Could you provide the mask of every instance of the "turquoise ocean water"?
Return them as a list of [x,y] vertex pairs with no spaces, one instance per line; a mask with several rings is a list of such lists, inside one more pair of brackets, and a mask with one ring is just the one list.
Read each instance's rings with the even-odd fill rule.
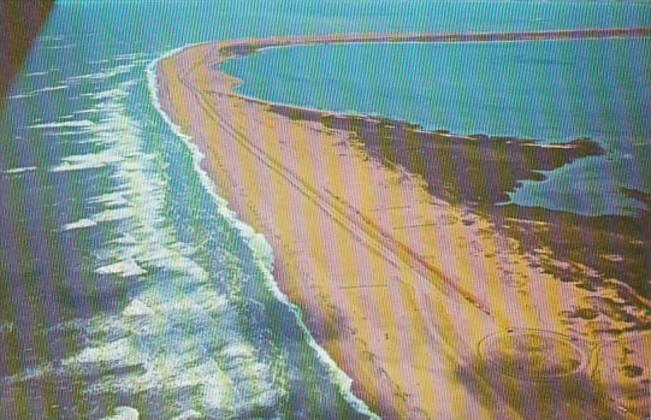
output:
[[544,143],[569,141],[581,137],[588,137],[600,143],[608,152],[605,156],[586,159],[547,174],[550,178],[543,182],[527,182],[512,194],[512,201],[520,205],[535,206],[593,215],[608,214],[633,214],[645,205],[619,192],[621,186],[651,192],[651,63],[651,38],[637,39],[581,40],[510,43],[473,43],[463,44],[387,43],[316,45],[273,48],[228,62],[221,67],[244,82],[238,89],[242,94],[276,102],[332,111],[377,115],[417,123],[430,130],[442,129],[461,134],[482,134],[534,139]]
[[[155,60],[172,50],[191,43],[221,39],[307,33],[522,30],[649,25],[651,7],[645,3],[447,2],[352,1],[261,2],[163,1],[58,1],[0,113],[0,349],[0,417],[99,418],[129,406],[147,419],[198,414],[212,418],[245,417],[279,417],[348,418],[369,416],[366,405],[349,392],[349,381],[304,329],[299,312],[279,292],[270,273],[273,258],[264,240],[238,221],[198,166],[201,156],[168,122],[156,102]],[[308,95],[284,98],[317,106],[350,109],[412,119],[428,127],[442,127],[461,132],[531,130],[531,136],[570,138],[576,131],[524,123],[520,116],[505,120],[501,106],[477,111],[468,96],[449,73],[478,84],[482,80],[469,69],[494,59],[482,45],[404,48],[399,46],[309,48],[277,50],[234,63],[243,68],[262,59],[269,83],[280,80]],[[620,148],[607,135],[594,136],[615,151],[614,163],[600,162],[628,183],[640,179],[649,169],[636,161],[640,148],[648,147],[648,123],[629,116]],[[290,59],[282,54],[305,56],[323,54],[343,69],[332,83],[348,95],[342,103],[325,102],[309,65],[288,67],[282,75],[273,65]],[[434,88],[423,98],[408,84],[391,82],[388,76],[370,78],[359,76],[374,69],[372,61],[391,55],[393,65],[413,81],[430,83]],[[537,63],[521,46],[498,49],[508,63],[523,54],[519,66],[561,68],[579,55],[563,43],[560,63]],[[642,40],[624,46],[615,41],[581,47],[631,55],[649,50]],[[420,115],[414,105],[434,100],[454,105],[459,112],[448,116],[443,108]],[[394,90],[394,99],[376,102],[365,95],[374,81]],[[635,95],[640,107],[649,107],[648,87]],[[607,121],[587,128],[606,130],[622,127]],[[348,49],[355,48],[365,61],[354,63]],[[634,61],[649,75],[648,58]],[[430,71],[422,63],[434,61],[442,71]],[[254,88],[255,75],[249,75],[243,89]],[[527,103],[526,98],[514,98],[514,108]],[[498,78],[499,71],[487,67],[485,73]],[[638,205],[630,203],[618,204],[617,211]],[[448,58],[443,66],[434,51]],[[480,121],[473,112],[493,117]],[[449,92],[441,86],[457,83]],[[545,102],[540,109],[557,109]],[[623,104],[630,116],[634,106]],[[569,169],[560,176],[575,177]],[[614,97],[630,98],[626,92]]]

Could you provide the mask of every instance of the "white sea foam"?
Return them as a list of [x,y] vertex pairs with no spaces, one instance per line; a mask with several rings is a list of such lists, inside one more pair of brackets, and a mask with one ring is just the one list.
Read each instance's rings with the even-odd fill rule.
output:
[[88,347],[82,350],[79,354],[64,362],[68,364],[72,363],[85,364],[90,363],[95,364],[103,362],[118,362],[126,360],[132,357],[133,353],[130,348],[130,344],[128,338],[123,338],[118,340],[112,341],[97,347]]
[[36,72],[26,73],[22,75],[25,77],[39,77],[46,76],[48,73],[48,71],[41,71],[40,72]]
[[96,162],[88,162],[73,164],[69,162],[63,162],[62,164],[56,165],[50,169],[50,172],[62,172],[77,171],[91,169],[99,168],[106,165],[105,164]]
[[164,110],[158,99],[158,83],[156,71],[157,66],[160,61],[175,54],[193,45],[187,46],[171,50],[151,62],[147,67],[146,72],[151,101],[163,119],[184,143],[192,153],[194,167],[207,191],[213,198],[218,206],[220,213],[231,223],[239,229],[243,237],[248,240],[249,245],[255,256],[258,266],[264,274],[267,285],[278,300],[287,305],[296,318],[298,324],[303,331],[309,345],[314,349],[320,360],[327,369],[331,379],[338,387],[346,401],[360,413],[374,419],[380,418],[369,409],[366,403],[353,394],[351,389],[352,379],[341,370],[330,356],[316,341],[306,326],[300,309],[288,299],[278,286],[273,277],[273,255],[271,247],[261,235],[255,233],[251,227],[238,220],[236,214],[227,207],[227,202],[217,194],[215,185],[201,166],[204,156],[191,138],[183,133],[178,125],[173,122]]
[[14,95],[8,96],[7,99],[11,100],[24,99],[29,98],[35,96],[31,94],[16,94]]
[[127,317],[145,317],[155,315],[152,309],[144,303],[138,299],[133,299],[131,303],[122,311],[123,315]]
[[112,243],[123,245],[132,245],[137,243],[137,241],[133,236],[128,233],[123,233],[123,235],[119,238],[113,240]]
[[43,47],[47,49],[52,49],[56,50],[61,49],[69,49],[74,48],[78,45],[74,43],[68,43],[70,44],[59,45],[55,45]]
[[89,109],[76,111],[75,112],[76,115],[89,114],[97,114],[99,111],[97,109],[93,108]]
[[46,135],[56,137],[81,136],[79,135],[87,134],[89,131],[89,129],[85,128],[84,129],[76,130],[57,131],[57,130],[48,131],[44,133]]
[[[237,334],[224,325],[225,330],[213,330],[209,335],[203,326],[213,324],[218,312],[227,310],[228,302],[226,298],[216,293],[213,288],[187,290],[170,300],[170,293],[157,287],[149,287],[126,307],[121,316],[110,320],[102,318],[91,325],[91,333],[104,336],[105,332],[114,331],[120,334],[127,333],[127,337],[94,344],[66,361],[65,365],[72,371],[87,370],[104,372],[107,376],[122,370],[127,374],[116,373],[109,381],[112,390],[117,387],[123,392],[141,392],[164,385],[166,392],[175,392],[179,389],[195,389],[202,405],[212,416],[230,417],[240,409],[263,405],[274,406],[282,392],[270,387],[272,372],[263,364],[258,362],[255,350],[246,344],[237,344]],[[137,370],[120,369],[136,366]],[[223,343],[231,343],[224,351]]]
[[134,217],[135,213],[132,207],[120,207],[118,208],[112,208],[104,210],[92,216],[92,219],[98,222],[109,222],[128,219]]
[[138,256],[140,261],[147,262],[152,262],[162,260],[166,261],[174,257],[178,254],[171,249],[166,247],[162,247],[151,250],[146,251]]
[[32,95],[39,93],[56,91],[68,89],[70,87],[67,85],[58,85],[56,86],[46,87],[32,91]]
[[192,259],[180,256],[175,256],[164,260],[162,264],[158,264],[154,261],[154,265],[159,265],[168,269],[169,270],[187,274],[191,278],[196,282],[201,282],[209,280],[209,274],[202,267],[192,260]]
[[87,62],[92,65],[101,64],[109,63],[112,60],[108,59],[103,59],[99,60],[92,60]]
[[[209,361],[201,365],[190,369],[183,379],[187,382],[202,385],[203,402],[208,409],[213,410],[228,410],[235,396],[235,388],[232,379],[224,373],[216,362]],[[211,376],[205,376],[205,372],[211,372]]]
[[31,166],[29,167],[20,167],[9,169],[1,172],[8,175],[22,174],[20,173],[22,173],[34,171],[38,168],[37,167]]
[[189,409],[191,410],[186,410],[176,417],[175,416],[173,420],[200,420],[204,418],[204,416],[200,413],[195,410]]
[[86,93],[81,94],[81,96],[90,98],[95,100],[110,99],[117,99],[126,97],[128,95],[124,90],[117,88],[113,89],[102,91],[98,92]]
[[138,410],[132,407],[126,406],[120,406],[115,408],[110,416],[104,418],[103,420],[138,420],[140,416]]
[[95,162],[102,163],[112,163],[122,161],[123,157],[110,151],[104,151],[106,152],[93,153],[77,155],[70,155],[62,158],[62,161],[66,162],[77,163]]
[[63,226],[62,230],[67,231],[84,228],[93,227],[97,225],[98,224],[94,221],[89,219],[84,218],[74,222],[68,223]]
[[250,246],[257,258],[259,258],[265,266],[269,267],[273,267],[274,259],[273,251],[271,247],[267,241],[262,234],[257,233],[251,236],[249,242]]
[[95,270],[97,274],[107,275],[111,274],[116,275],[123,277],[129,277],[138,276],[146,274],[146,271],[139,266],[133,259],[127,259],[122,261],[112,264],[100,267]]
[[106,152],[94,153],[79,155],[72,155],[62,158],[62,162],[60,164],[56,165],[49,170],[52,172],[61,172],[82,170],[99,168],[123,160],[124,158],[118,154],[108,151]]
[[124,197],[124,193],[120,192],[113,192],[111,193],[107,193],[96,196],[89,199],[87,202],[93,204],[100,203],[110,207],[119,206],[127,206],[131,203]]
[[49,86],[33,90],[29,92],[22,93],[18,93],[7,97],[9,99],[24,99],[34,97],[42,93],[64,90],[69,88],[69,85],[62,84],[64,85]]
[[100,80],[109,79],[118,75],[128,73],[136,66],[131,64],[129,65],[122,65],[111,68],[104,71],[69,77],[68,80],[72,81],[85,79],[92,80]]
[[3,385],[7,385],[17,383],[29,381],[33,379],[42,377],[51,371],[49,364],[45,366],[37,367],[29,367],[25,369],[21,372],[11,376],[3,378]]
[[1,322],[0,320],[0,334],[2,334],[13,331],[15,327],[15,324],[11,322],[2,320]]
[[116,61],[131,61],[135,59],[142,58],[147,56],[147,54],[143,53],[129,53],[127,54],[119,54],[114,56],[113,59]]
[[94,127],[94,122],[87,120],[78,120],[74,121],[57,121],[45,123],[36,124],[26,127],[33,129],[58,128],[85,128]]

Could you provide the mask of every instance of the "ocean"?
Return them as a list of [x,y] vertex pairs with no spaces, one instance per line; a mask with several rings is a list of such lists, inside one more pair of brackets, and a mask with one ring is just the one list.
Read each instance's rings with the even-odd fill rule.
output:
[[[651,23],[651,6],[641,2],[531,2],[275,1],[261,7],[259,1],[58,1],[4,104],[0,114],[0,307],[0,417],[98,418],[137,410],[143,418],[172,418],[179,415],[218,418],[264,417],[349,418],[373,416],[364,402],[352,395],[349,378],[337,367],[304,327],[300,311],[284,297],[272,278],[273,257],[264,238],[239,221],[200,166],[201,154],[169,121],[157,104],[154,66],[160,57],[188,44],[223,39],[309,33],[486,31],[641,26]],[[431,115],[399,114],[400,102],[387,101],[389,108],[360,109],[367,97],[352,94],[366,91],[357,84],[341,105],[320,102],[313,105],[389,114],[415,120],[423,125],[463,132],[503,127],[506,132],[515,128],[494,108],[494,119],[448,118],[441,108]],[[262,59],[269,83],[279,80],[298,89],[315,82],[311,67],[291,68],[292,73],[278,74],[271,62],[289,54],[324,54],[334,60],[345,60],[339,49],[367,46],[278,49],[229,64],[243,68]],[[397,93],[401,103],[425,103],[416,87],[435,72],[415,65],[435,51],[431,47],[369,46],[368,55],[402,55],[417,70],[406,76],[415,83]],[[627,138],[625,148],[614,147],[623,179],[633,182],[649,172],[647,166],[621,164],[628,154],[641,153],[635,147],[648,148],[649,121],[629,118],[643,136]],[[342,72],[334,84],[382,81],[392,90],[400,87],[388,78],[367,77],[373,66],[352,66],[358,73]],[[437,51],[461,63],[473,48],[485,61],[495,59],[480,46],[437,46]],[[648,42],[635,40],[642,74],[648,71]],[[631,48],[614,41],[603,41],[611,51],[632,54]],[[507,63],[524,50],[515,45],[502,52]],[[648,85],[644,85],[639,106],[649,108]],[[564,68],[562,64],[527,63],[520,66]],[[255,89],[256,75],[249,75],[242,89]],[[617,204],[613,211],[628,211],[640,203]],[[540,137],[572,138],[575,130]],[[615,144],[605,136],[595,136],[605,145]],[[305,81],[291,81],[299,69]],[[570,168],[561,175],[575,179]],[[487,74],[495,76],[497,70],[486,67]],[[603,47],[586,42],[585,49]],[[292,104],[304,100],[295,95]]]

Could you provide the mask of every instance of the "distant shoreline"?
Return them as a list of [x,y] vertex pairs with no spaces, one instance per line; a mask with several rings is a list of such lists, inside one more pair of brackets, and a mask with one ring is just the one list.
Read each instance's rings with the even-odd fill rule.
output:
[[259,49],[316,43],[324,44],[376,42],[445,43],[492,42],[511,41],[515,42],[574,39],[594,39],[640,37],[651,37],[651,27],[641,27],[639,28],[620,28],[541,31],[507,32],[446,33],[422,34],[343,34],[316,36],[284,37],[238,40],[223,42],[220,51],[224,56],[249,54]]
[[[563,408],[567,415],[615,415],[606,395],[618,387],[622,375],[600,374],[599,361],[587,360],[593,346],[602,346],[601,336],[631,334],[634,340],[647,340],[638,331],[651,329],[651,314],[631,318],[632,308],[644,310],[649,305],[618,277],[623,266],[644,277],[645,220],[608,218],[600,221],[541,210],[524,217],[513,207],[495,208],[493,195],[484,204],[468,207],[465,194],[484,184],[487,155],[507,160],[489,170],[495,175],[506,174],[505,186],[527,173],[541,160],[559,164],[603,151],[588,140],[562,146],[542,147],[501,138],[459,136],[419,130],[410,124],[370,117],[328,113],[244,98],[233,91],[238,81],[214,67],[228,59],[275,46],[346,42],[484,42],[651,36],[651,28],[522,32],[522,33],[334,35],[240,40],[192,46],[162,60],[157,68],[160,102],[167,113],[207,156],[204,165],[238,216],[268,238],[276,258],[274,275],[283,291],[302,309],[312,334],[353,380],[353,391],[384,417],[400,417],[501,416],[543,416],[560,408],[553,399],[537,407],[514,404],[512,392],[542,392],[533,382],[503,382],[491,369],[510,369],[500,357],[511,357],[511,335],[535,336],[544,341],[572,340],[568,370],[561,383],[565,390],[581,389]],[[596,272],[585,258],[618,251],[624,256],[607,254],[613,266],[608,274]],[[443,157],[434,173],[413,157],[422,155]],[[630,411],[648,410],[648,402],[634,398],[621,403]],[[465,176],[445,165],[462,157],[467,160]],[[437,395],[442,388],[460,398],[462,408]],[[585,237],[592,238],[590,252],[573,251]],[[631,358],[648,356],[643,345]],[[494,403],[488,407],[478,402],[486,397]],[[626,303],[614,304],[613,294]],[[602,325],[590,322],[599,315]],[[514,352],[525,360],[530,355]],[[592,312],[581,309],[590,304]]]

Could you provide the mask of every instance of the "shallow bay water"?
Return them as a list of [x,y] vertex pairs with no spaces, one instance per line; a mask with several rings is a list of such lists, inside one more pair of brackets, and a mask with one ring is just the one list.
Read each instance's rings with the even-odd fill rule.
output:
[[281,103],[338,112],[375,115],[418,124],[428,130],[446,130],[463,135],[478,134],[534,139],[542,143],[567,142],[585,136],[600,143],[608,151],[605,156],[588,159],[547,174],[550,178],[544,182],[528,182],[511,194],[515,204],[594,215],[611,214],[635,214],[636,210],[646,208],[644,204],[621,193],[620,187],[651,192],[651,169],[648,157],[651,153],[651,123],[647,117],[651,109],[651,83],[647,80],[651,65],[651,41],[647,38],[625,39],[433,44],[421,43],[374,43],[296,46],[270,49],[228,62],[222,66],[224,71],[243,81],[238,90],[244,95]]

